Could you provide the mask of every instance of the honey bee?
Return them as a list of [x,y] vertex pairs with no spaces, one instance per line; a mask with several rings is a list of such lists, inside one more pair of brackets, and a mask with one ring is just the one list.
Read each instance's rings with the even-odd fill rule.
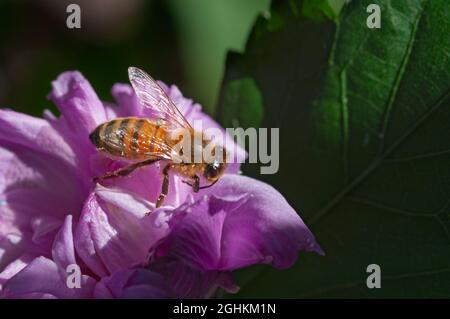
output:
[[[128,175],[136,169],[145,166],[161,161],[167,161],[162,171],[163,179],[161,192],[156,202],[156,207],[161,207],[169,190],[169,171],[188,179],[183,181],[192,187],[193,191],[197,192],[201,189],[214,185],[222,175],[226,167],[226,151],[223,147],[216,145],[201,132],[194,130],[180,111],[155,80],[139,68],[129,67],[128,72],[130,81],[141,104],[155,113],[154,118],[139,118],[135,117],[119,118],[101,124],[88,136],[97,150],[112,157],[133,162],[127,166],[99,177],[94,178],[95,182],[111,178]],[[183,153],[184,148],[176,148],[182,138],[173,131],[181,128],[190,136],[190,140],[200,140],[200,145],[191,144],[192,151],[188,157]],[[201,156],[201,161],[196,163],[194,159],[195,152],[208,146],[213,145],[212,157],[207,161]],[[209,184],[204,186],[200,186],[200,177],[204,177]]]

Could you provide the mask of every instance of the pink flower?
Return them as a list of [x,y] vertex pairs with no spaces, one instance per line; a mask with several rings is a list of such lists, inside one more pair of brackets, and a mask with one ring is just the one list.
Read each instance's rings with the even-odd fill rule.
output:
[[[97,125],[113,118],[127,116],[148,117],[148,110],[141,107],[131,87],[125,84],[115,84],[111,90],[117,104],[101,102],[87,80],[78,72],[65,72],[58,77],[49,96],[62,113],[58,118],[46,110],[43,120],[8,110],[0,110],[0,293],[2,297],[17,298],[125,298],[210,297],[219,287],[234,293],[238,288],[231,276],[232,270],[259,263],[267,263],[279,268],[286,268],[294,263],[300,250],[322,253],[313,236],[297,214],[275,189],[259,181],[236,174],[240,168],[238,163],[230,165],[226,173],[215,186],[194,195],[191,188],[174,175],[170,176],[170,191],[163,208],[153,209],[161,188],[161,165],[157,164],[139,169],[126,177],[113,179],[95,185],[91,179],[127,164],[109,159],[97,152],[88,137]],[[204,128],[220,126],[201,111],[201,107],[182,96],[176,86],[169,87],[159,83],[189,121],[201,120]],[[67,285],[69,265],[77,265],[81,271],[80,288],[71,288]],[[245,152],[237,147],[236,156],[242,161],[245,157]]]

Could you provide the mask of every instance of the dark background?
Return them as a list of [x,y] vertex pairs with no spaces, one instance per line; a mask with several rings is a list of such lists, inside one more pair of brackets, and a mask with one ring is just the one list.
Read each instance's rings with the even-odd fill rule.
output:
[[[202,104],[207,112],[213,113],[223,72],[227,50],[242,50],[249,32],[258,14],[269,8],[269,0],[221,0],[217,1],[199,0],[184,1],[180,0],[161,1],[157,0],[83,0],[79,1],[49,0],[30,1],[18,0],[0,0],[0,106],[39,116],[44,108],[57,111],[45,98],[50,90],[50,81],[63,71],[76,69],[82,72],[103,100],[111,100],[110,89],[115,82],[127,82],[127,67],[131,65],[140,67],[157,79],[178,85],[184,94]],[[81,6],[81,29],[67,29],[66,24],[66,6],[72,2]]]

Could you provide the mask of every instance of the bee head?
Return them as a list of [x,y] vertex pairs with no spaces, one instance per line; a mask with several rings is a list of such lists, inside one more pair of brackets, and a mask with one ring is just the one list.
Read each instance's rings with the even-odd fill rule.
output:
[[226,151],[223,147],[217,146],[216,147],[213,151],[214,159],[210,162],[206,164],[204,170],[203,174],[206,179],[210,182],[214,182],[218,180],[222,175],[227,165],[225,161],[226,159],[226,155],[227,155]]

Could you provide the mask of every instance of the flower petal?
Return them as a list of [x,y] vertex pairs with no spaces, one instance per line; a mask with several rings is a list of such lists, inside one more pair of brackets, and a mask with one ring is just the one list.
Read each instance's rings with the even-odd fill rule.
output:
[[65,215],[71,213],[77,216],[82,206],[83,197],[78,178],[74,169],[69,168],[56,158],[42,154],[19,145],[0,146],[0,243],[4,236],[14,235],[20,237],[20,242],[9,248],[0,258],[0,269],[4,268],[5,257],[12,254],[16,257],[26,251],[37,253],[49,256],[51,247],[56,230],[62,222]]
[[198,201],[189,207],[176,210],[170,222],[171,228],[171,234],[154,250],[153,257],[171,256],[186,262],[192,267],[205,270],[231,270],[259,263],[267,263],[279,268],[287,268],[294,263],[300,250],[323,253],[312,234],[297,214],[281,195],[269,185],[247,177],[236,175],[225,175],[215,189],[214,195],[209,196],[203,200]]
[[33,229],[33,233],[32,240],[36,245],[40,245],[43,249],[46,252],[50,251],[56,234],[61,227],[63,220],[50,216],[39,216],[31,219],[31,228]]
[[54,241],[52,249],[52,256],[55,263],[61,268],[65,270],[69,264],[76,264],[74,246],[72,226],[72,216],[68,215],[65,219],[64,223],[57,234]]
[[158,214],[152,214],[146,218],[145,214],[151,210],[151,204],[125,193],[98,187],[95,193],[91,194],[86,204],[75,236],[77,252],[87,265],[95,272],[104,275],[104,271],[100,265],[104,266],[108,273],[113,273],[146,260],[149,249],[158,241],[167,234],[166,216],[162,213]]
[[95,289],[94,296],[96,298],[114,298],[137,299],[169,298],[174,296],[164,277],[159,274],[142,268],[136,269],[128,269],[114,273],[112,276],[103,278],[97,285]]
[[[10,232],[4,232],[7,234],[0,238],[0,272],[4,271],[7,266],[22,255],[24,250],[22,238],[22,235],[17,232],[12,231]],[[1,224],[1,219],[0,222]]]
[[103,105],[88,81],[83,76],[79,71],[68,71],[59,75],[57,79],[52,82],[53,91],[48,96],[50,100],[54,102],[66,120],[70,130],[78,132],[80,136],[84,136],[87,143],[89,133],[93,131],[99,124],[106,121],[106,114]]
[[111,276],[103,278],[97,285],[94,294],[95,298],[136,298],[140,299],[145,298],[207,298],[213,296],[220,287],[234,293],[238,290],[229,272],[211,271],[199,271],[188,266],[181,261],[167,259],[163,258],[152,264],[148,268],[136,267],[117,272]]
[[28,264],[36,257],[30,254],[24,254],[9,264],[0,274],[0,292],[2,291],[2,287],[5,282],[14,276],[28,265]]
[[[81,198],[83,195],[80,189],[81,184],[76,171],[76,167],[65,165],[63,161],[55,157],[43,155],[24,147],[16,145],[5,145],[0,143],[0,192],[3,196],[0,208],[8,205],[14,209],[14,204],[31,211],[42,214],[55,215],[61,214],[63,210],[65,215],[68,210],[78,211],[82,202]],[[24,191],[28,194],[19,194]]]
[[20,146],[40,154],[44,154],[65,164],[72,167],[76,167],[75,155],[69,146],[59,134],[51,127],[47,121],[27,115],[8,110],[0,110],[0,147],[11,144]]
[[235,293],[240,289],[235,283],[231,273],[227,271],[218,271],[214,270],[208,271],[196,269],[191,267],[182,260],[169,257],[170,258],[162,258],[151,264],[147,269],[151,271],[162,275],[173,291],[173,298],[208,298],[213,297],[219,288],[223,288],[230,293]]
[[111,93],[115,100],[118,106],[117,113],[121,116],[142,116],[142,107],[139,102],[137,97],[132,87],[128,84],[116,83],[112,88]]
[[86,201],[76,228],[74,234],[74,243],[77,254],[91,271],[97,275],[103,277],[109,274],[99,255],[97,254],[95,245],[91,230],[93,216],[99,208],[93,192]]
[[90,179],[98,173],[95,167],[92,167],[91,159],[97,155],[97,152],[89,139],[89,134],[99,125],[108,120],[105,108],[103,104],[99,99],[88,81],[78,71],[69,71],[61,74],[56,80],[52,82],[53,89],[49,95],[48,98],[54,102],[61,112],[61,116],[57,118],[51,115],[48,111],[45,116],[53,128],[60,133],[65,140],[71,147],[78,158],[77,168],[84,184],[82,185],[83,191],[93,186]]
[[37,293],[49,294],[59,298],[87,298],[92,297],[94,286],[95,288],[95,280],[87,276],[83,275],[81,277],[81,288],[69,288],[64,280],[60,277],[59,267],[52,261],[44,257],[38,257],[5,283],[3,287],[2,297],[14,298],[21,297],[27,297],[27,295]]

